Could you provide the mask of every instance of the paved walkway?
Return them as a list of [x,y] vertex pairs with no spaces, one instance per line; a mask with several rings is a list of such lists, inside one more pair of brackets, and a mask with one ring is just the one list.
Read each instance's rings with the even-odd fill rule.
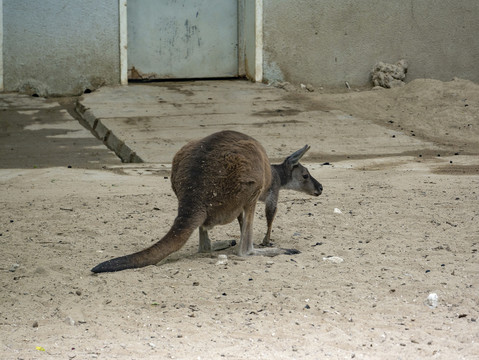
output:
[[239,80],[227,81],[165,82],[147,84],[132,84],[120,87],[105,87],[80,98],[77,109],[102,140],[126,162],[170,163],[175,152],[189,140],[199,138],[220,130],[229,129],[244,132],[258,139],[264,146],[272,162],[282,160],[286,155],[309,143],[312,147],[305,161],[326,162],[341,159],[403,154],[435,146],[421,140],[374,124],[366,119],[358,119],[338,109],[324,108],[320,101],[321,94],[291,93],[281,89]]
[[100,168],[107,166],[121,165],[115,154],[110,151],[86,129],[77,120],[74,109],[74,99],[63,98],[59,99],[47,99],[14,93],[0,93],[0,169],[19,168],[73,167]]

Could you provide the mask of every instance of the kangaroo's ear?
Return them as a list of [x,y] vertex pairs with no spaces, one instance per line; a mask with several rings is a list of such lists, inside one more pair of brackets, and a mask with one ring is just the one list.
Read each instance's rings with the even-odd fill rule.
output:
[[291,169],[296,165],[300,162],[299,161],[302,157],[310,148],[310,146],[309,145],[305,145],[304,147],[298,150],[291,155],[286,158],[285,162],[289,167]]

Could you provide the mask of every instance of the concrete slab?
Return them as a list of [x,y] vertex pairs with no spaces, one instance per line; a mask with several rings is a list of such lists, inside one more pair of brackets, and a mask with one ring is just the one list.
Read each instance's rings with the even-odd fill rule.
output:
[[95,138],[88,129],[82,126],[74,116],[74,99],[47,99],[11,93],[0,93],[0,169],[63,167],[102,168],[103,166],[118,164],[119,160],[114,154],[103,146],[102,142]]
[[410,153],[426,148],[435,149],[435,145],[405,133],[374,124],[370,119],[355,117],[338,109],[326,108],[321,101],[321,94],[307,94],[291,93],[274,87],[237,80],[228,81],[167,82],[147,84],[132,84],[121,87],[105,87],[84,96],[79,101],[78,110],[100,138],[126,162],[139,161],[154,163],[170,163],[174,154],[187,142],[221,130],[229,129],[244,132],[258,139],[264,146],[273,162],[279,161],[292,152],[308,143],[313,147],[305,160],[324,162],[340,158],[373,157]]

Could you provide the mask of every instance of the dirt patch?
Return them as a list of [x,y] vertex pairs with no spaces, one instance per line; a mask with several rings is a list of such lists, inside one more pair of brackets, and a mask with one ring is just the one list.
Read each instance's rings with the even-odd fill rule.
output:
[[438,167],[432,171],[436,174],[459,175],[479,175],[479,165],[455,165],[452,164],[440,167]]
[[273,126],[280,125],[284,126],[288,124],[298,124],[305,123],[305,122],[297,120],[293,120],[277,121],[269,120],[269,121],[254,123],[251,125],[257,127],[269,126]]
[[[365,148],[363,129],[373,121],[388,130],[400,126],[440,145],[409,152],[398,142],[395,154],[336,154],[329,152],[307,154],[305,164],[325,188],[320,198],[282,191],[271,238],[277,246],[300,249],[301,254],[291,256],[238,258],[231,249],[219,253],[227,256],[227,262],[218,262],[218,254],[197,254],[198,234],[194,233],[185,246],[160,264],[141,269],[94,276],[88,271],[101,261],[148,247],[168,231],[176,214],[176,201],[171,189],[168,165],[121,165],[99,157],[98,169],[91,169],[84,143],[75,141],[66,152],[51,147],[43,168],[31,168],[37,155],[31,145],[22,150],[25,156],[11,157],[0,170],[1,201],[0,214],[0,288],[0,358],[7,359],[185,358],[190,359],[318,359],[452,358],[475,359],[479,351],[479,257],[479,197],[477,116],[468,111],[475,108],[479,86],[465,82],[437,83],[427,81],[403,88],[366,94],[321,94],[319,108],[343,108],[358,118],[346,119],[342,127],[332,120],[329,144],[342,144],[346,127],[358,136],[346,139],[355,148]],[[279,160],[287,145],[275,133],[288,130],[302,142],[312,128],[279,123],[265,140],[265,148]],[[239,239],[238,225],[234,223],[213,229],[212,239]],[[262,239],[266,227],[263,204],[259,204],[254,225],[256,244]],[[38,144],[59,130],[52,127],[27,138],[15,137],[18,146],[28,141]],[[39,125],[26,117],[8,126]],[[82,168],[64,166],[74,159],[85,162]],[[31,131],[12,128],[3,129],[2,134]],[[12,111],[31,111],[27,105]],[[442,96],[428,96],[441,89]],[[463,106],[466,93],[469,107]],[[473,127],[459,127],[468,122]]]
[[295,109],[286,108],[284,109],[263,110],[261,111],[255,112],[254,111],[253,116],[268,116],[266,117],[275,116],[293,116],[298,114],[302,111]]
[[479,148],[479,86],[469,81],[458,79],[448,82],[426,79],[417,79],[403,87],[394,89],[374,91],[353,92],[344,94],[325,94],[310,96],[310,107],[314,107],[316,102],[318,107],[323,109],[338,108],[353,115],[367,119],[393,130],[397,130],[446,147],[455,152],[477,152]]

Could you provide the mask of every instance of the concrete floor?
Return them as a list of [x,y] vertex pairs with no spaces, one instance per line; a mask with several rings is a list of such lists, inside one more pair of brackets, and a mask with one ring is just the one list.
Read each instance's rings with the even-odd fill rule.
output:
[[200,138],[217,131],[228,129],[246,133],[261,141],[273,163],[279,161],[285,156],[306,144],[311,144],[311,149],[307,157],[309,161],[326,162],[348,158],[367,158],[411,153],[425,148],[434,149],[434,144],[377,125],[367,119],[359,119],[340,110],[324,106],[319,94],[293,93],[281,89],[239,80],[226,81],[165,82],[146,84],[132,84],[121,87],[106,87],[82,97],[78,103],[77,110],[89,124],[97,135],[125,162],[170,163],[177,150],[190,140]]

